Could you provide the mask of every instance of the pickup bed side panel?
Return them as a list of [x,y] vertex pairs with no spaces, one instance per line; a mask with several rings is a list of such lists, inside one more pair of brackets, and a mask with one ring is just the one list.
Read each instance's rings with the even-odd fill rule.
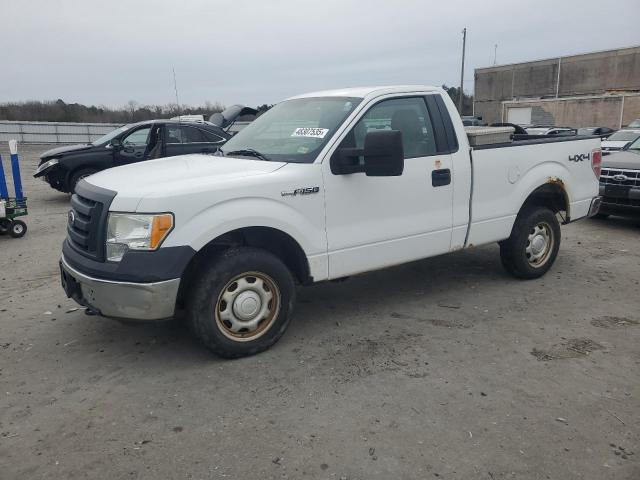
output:
[[568,159],[578,154],[590,154],[592,150],[599,148],[599,138],[572,141],[526,145],[516,145],[500,148],[488,148],[473,151],[473,180],[472,219],[469,232],[468,245],[476,245],[494,242],[508,238],[518,212],[530,194],[539,187],[547,183],[552,183],[562,186],[570,202],[569,214],[571,220],[576,220],[587,215],[592,198],[598,195],[598,182],[592,169],[590,160],[574,161]]

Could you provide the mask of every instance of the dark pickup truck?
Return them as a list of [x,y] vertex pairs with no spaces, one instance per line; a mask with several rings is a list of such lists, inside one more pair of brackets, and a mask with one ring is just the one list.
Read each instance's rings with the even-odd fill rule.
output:
[[603,157],[600,181],[600,193],[602,201],[598,216],[602,218],[612,215],[640,215],[640,137],[619,152],[615,152]]

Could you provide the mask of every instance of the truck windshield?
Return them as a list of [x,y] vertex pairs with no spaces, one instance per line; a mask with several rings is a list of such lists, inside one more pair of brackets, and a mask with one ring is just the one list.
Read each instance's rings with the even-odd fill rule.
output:
[[630,142],[635,140],[640,137],[640,131],[628,130],[621,130],[608,137],[607,141],[625,141]]
[[[341,97],[314,97],[288,100],[275,106],[259,117],[227,142],[222,149],[222,153],[234,152],[259,152],[264,159],[297,163],[312,163],[319,152],[348,116],[361,101],[361,98]],[[244,157],[242,153],[236,154]]]
[[133,125],[129,124],[130,125],[125,125],[116,129],[97,139],[92,142],[93,146],[103,145],[111,141],[115,137],[121,133],[129,129]]

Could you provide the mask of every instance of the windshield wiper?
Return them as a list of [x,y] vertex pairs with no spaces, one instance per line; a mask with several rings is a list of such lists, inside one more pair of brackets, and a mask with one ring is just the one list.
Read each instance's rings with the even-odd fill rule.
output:
[[269,158],[262,154],[256,150],[251,148],[247,148],[245,149],[241,149],[228,152],[225,152],[225,156],[234,155],[246,156],[250,156],[255,157],[261,160],[269,161]]

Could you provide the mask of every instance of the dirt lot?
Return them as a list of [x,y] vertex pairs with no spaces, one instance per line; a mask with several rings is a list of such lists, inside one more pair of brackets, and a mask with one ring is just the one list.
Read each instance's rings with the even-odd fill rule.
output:
[[64,235],[69,197],[30,177],[42,147],[23,148],[24,185],[30,201],[29,232],[22,240],[0,237],[0,477],[4,479],[77,478],[141,479],[270,478],[357,479],[640,479],[640,222],[620,219],[588,220],[564,227],[560,258],[546,278],[527,282],[513,280],[501,270],[497,246],[488,246],[353,278],[347,282],[322,284],[299,291],[299,305],[291,328],[273,349],[257,356],[235,361],[220,361],[198,345],[178,323],[129,325],[86,315],[65,297],[59,285],[57,260]]

